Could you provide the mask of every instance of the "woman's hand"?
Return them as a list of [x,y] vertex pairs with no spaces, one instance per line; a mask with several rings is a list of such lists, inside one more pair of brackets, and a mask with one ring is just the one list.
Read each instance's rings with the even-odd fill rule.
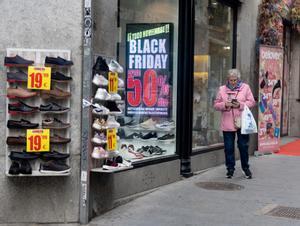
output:
[[229,101],[225,102],[225,106],[226,108],[230,108],[234,106],[233,105],[232,102],[227,102]]
[[236,100],[237,101],[232,101],[232,108],[239,108],[240,107],[240,103]]

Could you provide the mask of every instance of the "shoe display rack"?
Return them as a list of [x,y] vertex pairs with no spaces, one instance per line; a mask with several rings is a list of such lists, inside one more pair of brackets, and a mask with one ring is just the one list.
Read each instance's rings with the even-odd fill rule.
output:
[[[93,97],[91,97],[91,114],[93,118],[91,128],[93,137],[91,138],[92,148],[91,152],[92,166],[91,172],[96,172],[109,173],[132,168],[132,164],[142,161],[160,157],[173,155],[175,148],[175,124],[174,120],[157,117],[152,118],[139,116],[135,117],[125,117],[125,101],[126,95],[125,82],[125,75],[123,67],[113,59],[104,57],[96,54],[93,69],[92,89]],[[113,151],[107,151],[107,143],[106,130],[109,128],[117,128],[117,148]],[[109,71],[118,73],[118,90],[117,94],[108,93],[108,75]]]
[[[6,176],[67,176],[71,174],[69,158],[70,152],[69,146],[71,141],[70,132],[70,112],[71,108],[70,101],[71,67],[72,63],[71,58],[71,51],[67,50],[29,49],[9,48],[6,51],[5,63],[7,74],[6,122],[7,123],[6,134]],[[31,79],[27,74],[28,70],[29,60],[34,62],[29,66],[44,66],[51,67],[51,91],[34,89],[31,90],[27,89],[27,79]],[[50,129],[50,148],[49,152],[26,152],[26,133],[27,129]]]
[[[124,80],[120,72],[110,70],[106,62],[110,62],[111,58],[104,59],[101,55],[95,55],[95,63],[93,67],[93,72],[92,89],[93,97],[91,98],[92,108],[91,106],[92,123],[91,127],[92,133],[91,143],[92,143],[91,157],[92,161],[92,167],[91,171],[109,173],[132,168],[131,164],[124,164],[124,162],[120,156],[118,151],[120,138],[118,135],[116,138],[116,146],[115,150],[108,150],[108,145],[107,130],[111,129],[115,129],[117,136],[118,129],[121,125],[115,120],[122,115],[124,103]],[[108,93],[109,72],[114,72],[118,73],[118,84],[117,93]]]

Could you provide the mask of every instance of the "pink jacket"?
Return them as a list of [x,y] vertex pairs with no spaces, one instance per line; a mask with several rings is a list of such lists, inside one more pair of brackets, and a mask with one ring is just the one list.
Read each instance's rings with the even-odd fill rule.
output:
[[[224,131],[236,131],[236,128],[234,126],[234,117],[240,117],[243,110],[245,104],[250,108],[254,106],[255,105],[255,101],[249,85],[242,83],[242,85],[237,90],[233,91],[229,89],[226,85],[224,85],[220,87],[216,98],[214,102],[214,107],[217,111],[221,111],[222,115],[221,116],[221,130]],[[229,101],[232,99],[236,99],[238,100],[240,104],[240,108],[237,108],[233,109],[229,108],[229,109],[225,107],[225,102]]]

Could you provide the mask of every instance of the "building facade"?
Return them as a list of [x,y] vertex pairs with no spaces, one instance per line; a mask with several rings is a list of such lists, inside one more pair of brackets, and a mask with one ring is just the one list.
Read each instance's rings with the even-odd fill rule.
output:
[[[3,149],[1,156],[2,166],[0,219],[0,223],[27,223],[76,222],[87,223],[89,219],[117,206],[142,192],[180,180],[182,176],[189,177],[195,172],[224,163],[222,137],[219,128],[219,114],[213,110],[212,103],[218,86],[224,83],[227,70],[233,67],[240,68],[242,79],[249,84],[256,98],[258,94],[258,76],[256,70],[256,50],[258,7],[261,1],[207,0],[184,1],[158,0],[92,0],[53,2],[33,0],[25,4],[19,0],[13,2],[5,0],[0,3],[4,20],[0,24],[3,31],[0,35],[0,57],[3,63],[8,48],[50,50],[69,50],[74,64],[70,70],[72,75],[69,121],[72,125],[69,129],[71,141],[69,147],[71,173],[67,176],[12,176],[7,174],[8,153]],[[106,159],[93,158],[92,153],[105,145],[95,142],[102,131],[94,128],[95,119],[117,121],[114,127],[118,133],[117,147],[119,154],[132,164],[119,170],[103,170],[102,166],[109,164]],[[289,92],[288,135],[299,136],[299,54],[299,34],[291,32],[291,52]],[[107,95],[103,98],[103,87],[95,84],[94,79],[96,74],[109,78],[108,71],[94,67],[100,58],[104,59],[112,72],[115,60],[124,68],[118,72],[118,85],[116,90],[121,98],[113,100],[123,113],[103,115],[92,114],[98,104],[111,108]],[[7,138],[7,122],[8,118],[6,92],[8,85],[6,80],[7,68],[0,64],[2,91],[1,101],[2,137]],[[249,152],[253,153],[257,147],[257,138],[252,134]],[[4,148],[6,139],[1,139]],[[126,87],[120,86],[123,80]],[[258,113],[255,107],[252,112]]]

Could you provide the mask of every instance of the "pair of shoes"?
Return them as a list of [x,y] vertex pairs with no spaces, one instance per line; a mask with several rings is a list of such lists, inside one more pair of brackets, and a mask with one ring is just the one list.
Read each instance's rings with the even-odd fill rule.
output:
[[66,153],[62,153],[52,150],[53,151],[41,153],[40,158],[44,160],[44,161],[55,160],[64,160],[68,158],[69,158],[70,154]]
[[146,134],[141,137],[141,139],[146,140],[157,140],[157,133],[155,132],[150,132]]
[[45,61],[45,66],[72,66],[73,64],[73,62],[69,60],[67,60],[58,56],[59,57],[50,57],[46,56]]
[[7,88],[7,97],[10,98],[29,98],[33,97],[37,95],[37,92],[33,92],[26,89],[24,89],[20,87],[15,87],[17,88]]
[[18,161],[23,160],[34,160],[39,158],[40,157],[39,153],[32,153],[24,151],[23,152],[15,151],[11,151],[9,155],[9,158],[12,160]]
[[17,101],[19,102],[16,102],[8,104],[8,113],[13,115],[20,114],[29,114],[37,112],[39,108],[37,107],[30,106],[21,101]]
[[59,72],[53,72],[55,73],[51,73],[51,81],[54,81],[60,83],[65,83],[70,81],[73,79],[70,77],[66,76],[63,74]]
[[157,138],[157,140],[162,141],[174,141],[175,139],[175,135],[173,134],[168,134],[170,133],[166,134],[162,136]]
[[7,72],[7,82],[12,83],[16,82],[23,83],[28,81],[28,77],[27,73],[23,72],[24,71],[19,71],[17,72]]
[[51,161],[47,161],[40,164],[40,169],[38,170],[42,173],[57,174],[62,174],[69,173],[71,169],[65,162],[66,161],[60,160],[49,160]]
[[56,118],[47,118],[43,120],[42,121],[42,128],[49,129],[57,129],[59,130],[69,128],[71,126],[70,123],[65,123],[60,120]]
[[9,145],[14,145],[12,146],[19,145],[26,145],[26,137],[22,136],[8,136],[6,140],[6,144]]
[[30,164],[28,160],[23,160],[19,161],[13,161],[9,169],[9,174],[13,175],[17,175],[21,173],[22,174],[32,174],[32,169]]
[[55,87],[54,89],[48,90],[42,90],[40,96],[41,94],[41,98],[46,99],[52,98],[57,99],[66,99],[70,97],[71,95],[71,93],[67,91],[65,91],[59,88]]
[[143,146],[137,150],[137,152],[142,154],[144,157],[148,157],[156,155],[161,155],[165,153],[167,151],[165,150],[164,150],[158,146],[154,146],[150,145],[151,146]]
[[92,155],[91,153],[92,158],[97,159],[109,158],[107,157],[109,156],[107,151],[104,148],[96,146],[96,147],[93,148],[93,150]]
[[110,111],[109,109],[100,104],[97,103],[92,105],[93,107],[92,113],[96,115],[105,115],[109,113]]
[[12,129],[33,129],[38,127],[39,125],[39,123],[31,123],[31,122],[27,120],[22,119],[20,120],[8,120],[7,123],[7,128]]
[[71,138],[68,138],[62,137],[56,134],[52,135],[54,136],[50,136],[50,143],[53,144],[67,144],[67,143],[71,142]]
[[92,142],[96,144],[101,144],[99,145],[107,143],[107,138],[104,132],[100,132],[99,134],[99,132],[95,132],[94,135],[94,136],[91,140]]
[[252,179],[252,174],[249,168],[247,169],[243,169],[243,173],[244,173],[246,178],[248,179]]
[[108,93],[106,89],[100,88],[98,88],[95,95],[95,99],[100,100],[106,100],[111,101],[120,100],[122,99],[120,95],[116,93]]
[[155,124],[155,127],[158,129],[162,130],[169,131],[175,128],[175,122],[172,120],[168,121],[163,121],[165,122]]
[[32,65],[34,62],[35,61],[27,60],[23,58],[18,55],[17,55],[13,57],[5,57],[4,61],[4,65],[8,67],[16,67],[14,66],[24,67]]
[[48,113],[59,114],[67,112],[71,109],[70,108],[64,107],[61,106],[53,102],[45,105],[43,105],[41,104],[39,109],[41,113]]
[[228,169],[227,172],[226,176],[228,177],[226,178],[230,178],[229,179],[233,177],[234,173],[234,170],[230,169]]

